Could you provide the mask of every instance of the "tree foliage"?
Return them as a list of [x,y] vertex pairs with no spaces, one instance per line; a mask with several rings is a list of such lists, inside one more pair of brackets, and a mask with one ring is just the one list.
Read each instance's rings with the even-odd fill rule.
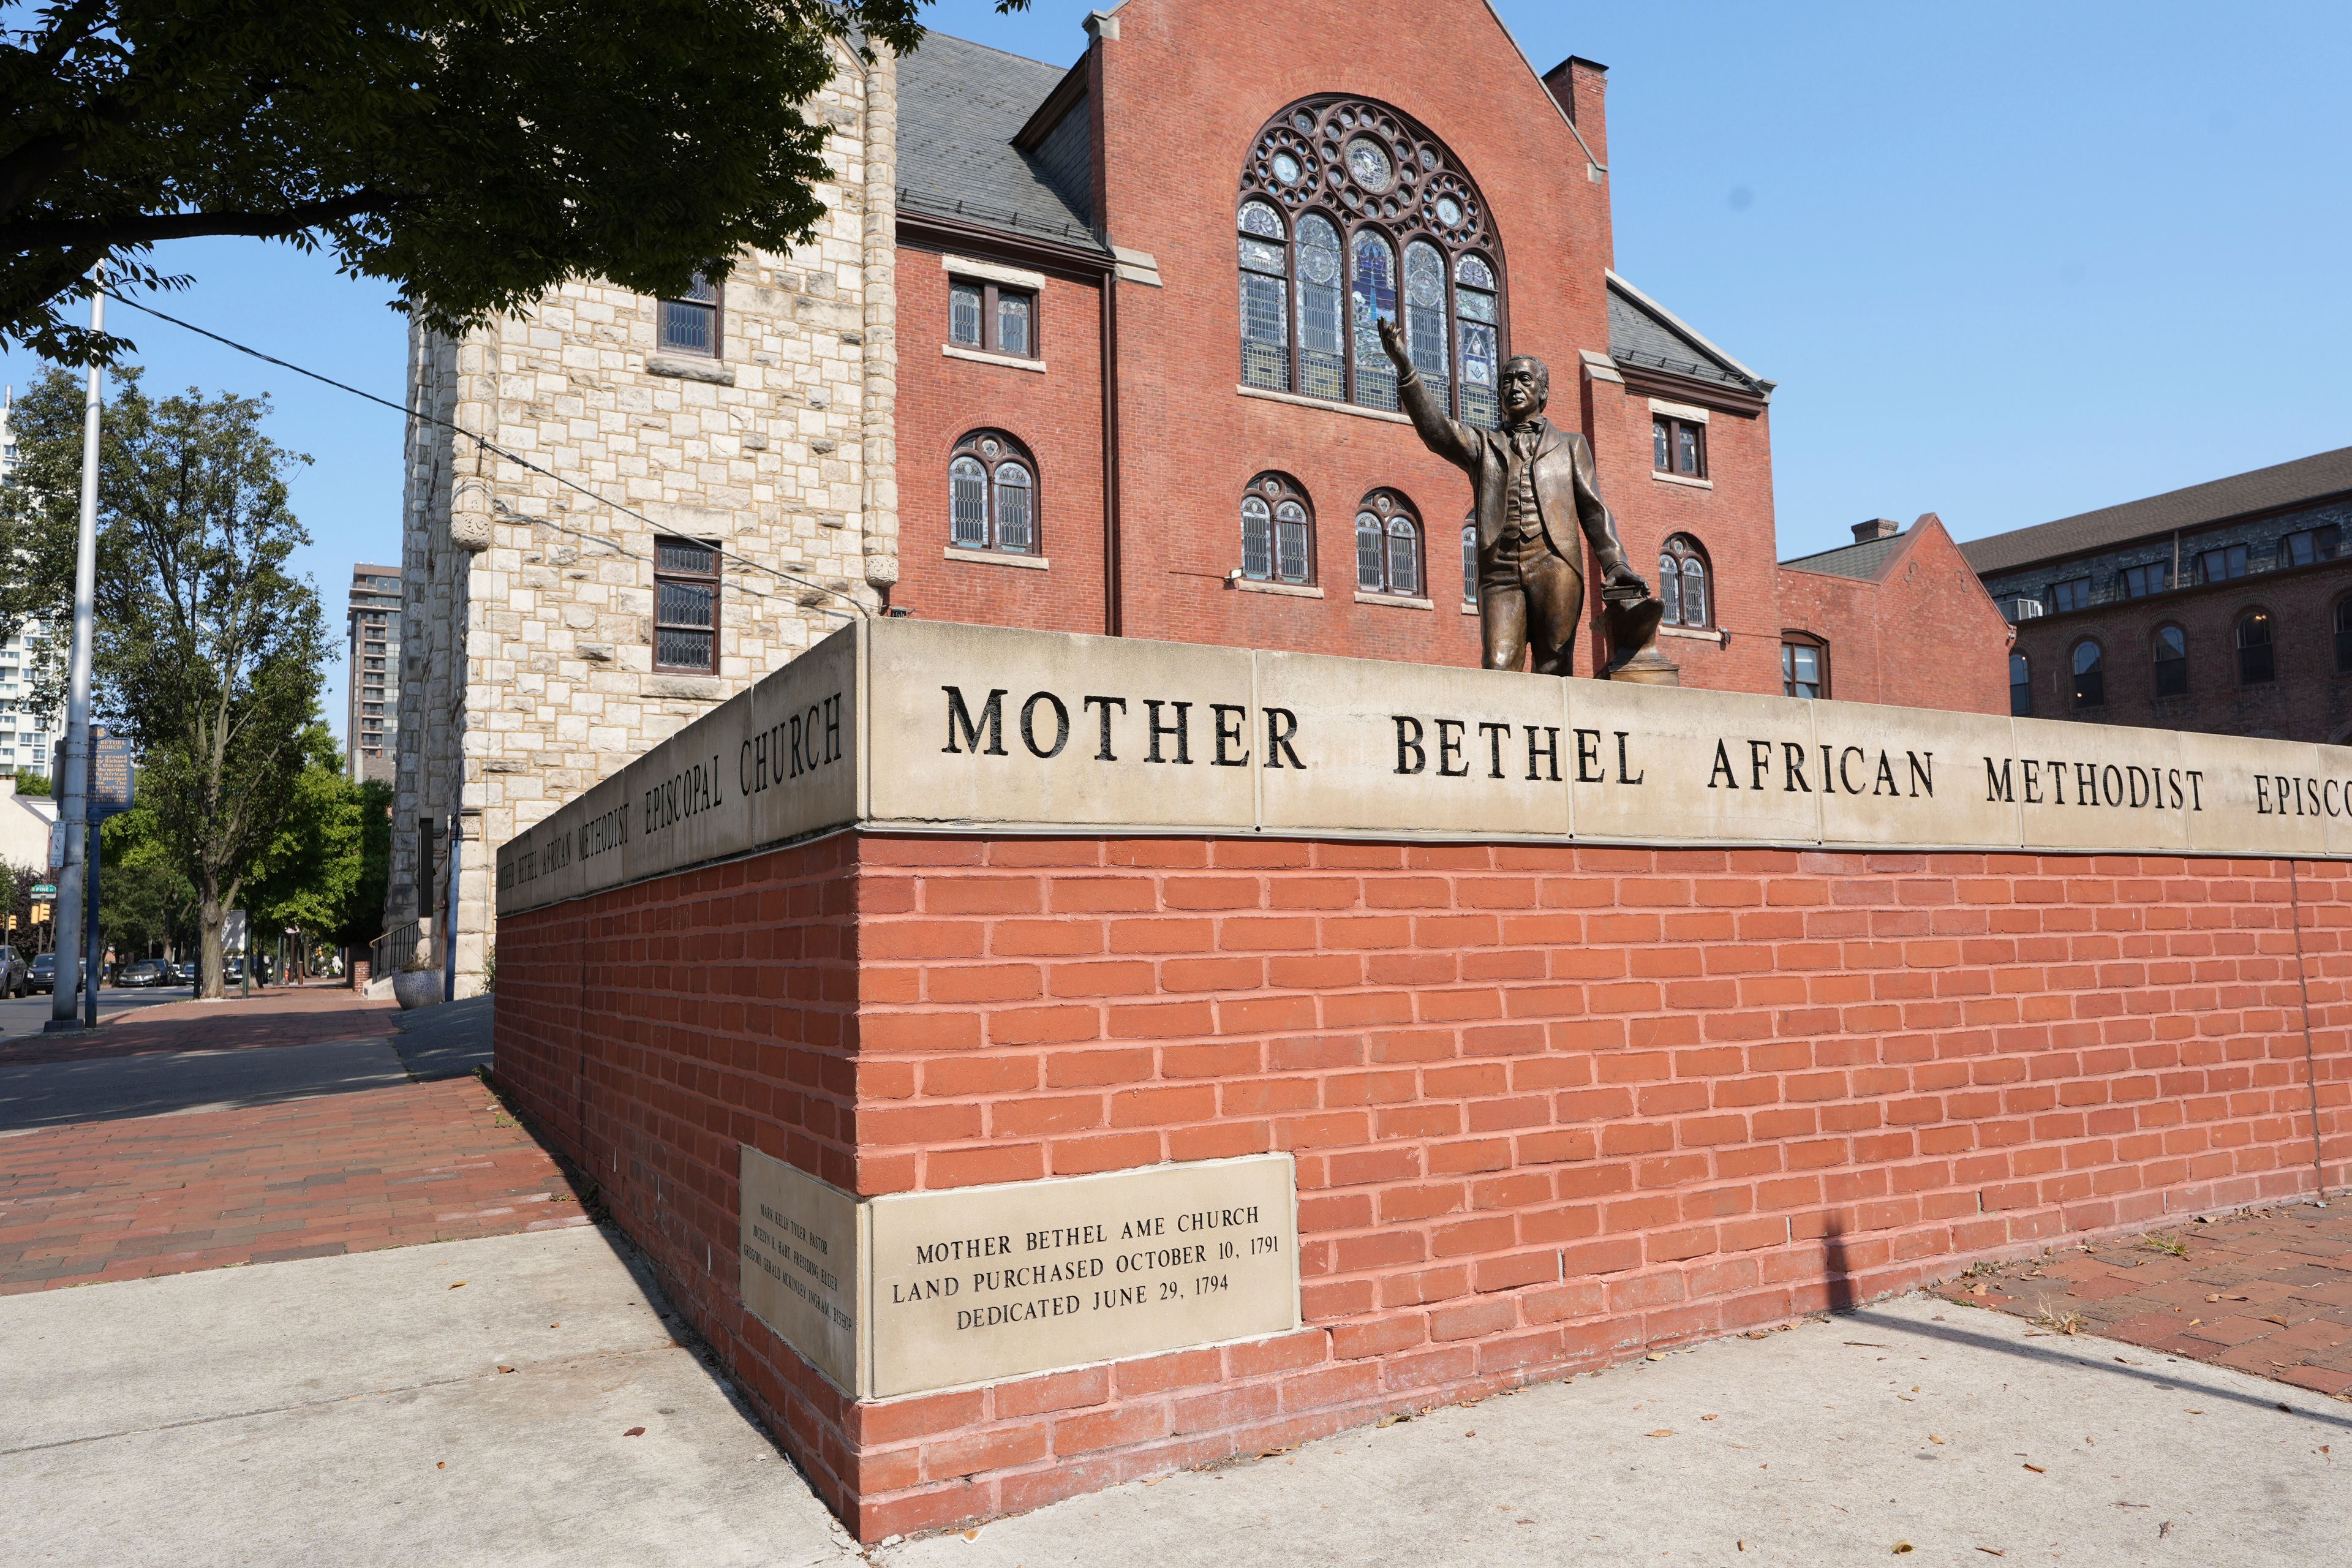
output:
[[[131,736],[141,761],[140,798],[195,893],[206,987],[217,994],[222,918],[284,833],[306,768],[327,641],[315,588],[288,571],[289,554],[308,538],[289,507],[284,473],[298,458],[261,434],[267,401],[225,395],[149,399],[131,373],[110,405],[100,457],[94,704],[116,732]],[[79,461],[79,394],[67,372],[51,371],[20,402],[17,437],[23,466],[0,496],[0,557],[21,563],[0,615],[31,614],[58,625],[70,604],[78,488],[52,481]]]
[[347,777],[331,732],[325,724],[313,721],[299,739],[304,765],[291,782],[291,793],[275,835],[256,861],[244,902],[263,932],[295,928],[313,938],[340,930],[346,921],[362,876],[364,827],[361,786]]
[[827,131],[804,107],[834,74],[836,39],[915,47],[922,0],[324,0],[269,6],[228,0],[0,0],[0,342],[26,342],[65,363],[116,355],[128,344],[67,323],[59,306],[101,258],[136,283],[175,285],[148,260],[153,244],[178,237],[235,234],[328,247],[346,274],[386,279],[425,321],[446,330],[527,303],[572,276],[601,276],[643,293],[677,294],[697,269],[749,247],[782,250],[814,233]]

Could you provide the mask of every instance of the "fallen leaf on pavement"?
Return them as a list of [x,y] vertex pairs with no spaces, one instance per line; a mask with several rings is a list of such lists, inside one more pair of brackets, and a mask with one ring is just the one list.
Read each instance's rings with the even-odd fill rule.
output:
[[2047,1474],[2045,1468],[2030,1463],[2025,1464],[2023,1468],[2037,1474]]
[[1411,1413],[1397,1413],[1382,1417],[1376,1425],[1380,1427],[1388,1427],[1412,1419]]
[[461,1280],[454,1283],[447,1288],[453,1290],[457,1289],[462,1288],[468,1282]]
[[1937,1435],[1929,1434],[1929,1442],[1939,1446],[1946,1446],[1946,1440]]
[[979,1539],[980,1531],[977,1528],[968,1529],[962,1532],[962,1538],[969,1542]]
[[436,1462],[436,1469],[446,1469],[446,1462]]
[[496,1367],[497,1373],[512,1373],[516,1370],[512,1365],[500,1364]]
[[1644,1359],[1651,1362],[1656,1362],[1665,1359],[1665,1352],[1648,1352]]
[[632,1437],[644,1435],[646,1429],[642,1426],[630,1428],[624,1432],[623,1436]]
[[1980,1552],[1997,1557],[2005,1557],[2005,1551],[1981,1547],[1974,1549]]
[[1700,1418],[1704,1421],[1714,1421],[1719,1418],[1718,1415],[1715,1414],[1704,1414]]
[[1903,1554],[1911,1552],[1916,1549],[1907,1540],[1895,1542],[1892,1550],[1894,1554]]
[[1653,1438],[1665,1437],[1675,1435],[1673,1429],[1667,1428],[1661,1428],[1650,1432],[1645,1435]]

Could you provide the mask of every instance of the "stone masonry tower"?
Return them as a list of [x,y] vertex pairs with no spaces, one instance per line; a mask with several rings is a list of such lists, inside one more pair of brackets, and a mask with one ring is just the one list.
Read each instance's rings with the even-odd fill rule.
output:
[[[412,419],[406,437],[402,566],[404,640],[388,931],[416,921],[415,940],[392,954],[442,968],[454,929],[458,996],[481,990],[494,919],[492,849],[856,616],[877,609],[898,576],[894,255],[896,65],[878,46],[871,67],[841,47],[834,78],[807,110],[831,128],[824,216],[812,242],[783,254],[747,253],[710,302],[709,347],[693,354],[665,346],[662,302],[596,282],[567,283],[526,314],[496,320],[457,339],[412,330],[407,393],[414,405],[549,471],[533,472],[440,426]],[[715,563],[715,613],[703,670],[657,657],[656,559]],[[452,823],[459,832],[456,916],[448,919]]]

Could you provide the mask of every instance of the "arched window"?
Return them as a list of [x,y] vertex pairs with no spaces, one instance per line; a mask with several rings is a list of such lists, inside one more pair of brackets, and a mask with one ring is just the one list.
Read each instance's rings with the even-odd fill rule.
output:
[[950,542],[955,548],[1026,554],[1039,552],[1039,514],[1035,463],[1021,444],[1001,431],[981,430],[968,435],[955,446],[950,462]]
[[1663,624],[1695,628],[1713,626],[1709,574],[1703,551],[1691,537],[1679,533],[1668,539],[1659,556],[1659,595],[1664,606]]
[[2078,709],[2104,706],[2103,649],[2097,640],[2086,639],[2075,646],[2071,658],[2074,674],[2074,706]]
[[1492,428],[1499,423],[1498,378],[1505,321],[1496,242],[1482,198],[1448,149],[1423,128],[1391,109],[1360,99],[1323,96],[1290,105],[1262,130],[1244,167],[1238,214],[1244,384],[1385,409],[1397,407],[1397,375],[1378,338],[1379,321],[1401,321],[1411,362],[1438,403],[1467,422]]
[[2179,697],[2186,694],[2188,688],[2188,668],[2185,634],[2178,626],[2165,625],[2157,628],[2151,637],[2151,653],[2155,696],[2159,698]]
[[2337,673],[2352,672],[2352,595],[2336,603],[2333,615],[2335,665]]
[[1423,592],[1420,524],[1410,501],[1393,490],[1382,489],[1367,495],[1360,507],[1356,521],[1358,586],[1360,592],[1419,598]]
[[2267,610],[2257,609],[2245,612],[2237,621],[2235,630],[2239,679],[2242,686],[2267,683],[2275,679],[2275,664],[2270,616]]
[[1477,535],[1475,521],[1464,523],[1462,533],[1463,601],[1465,605],[1475,605],[1478,597]]
[[2030,716],[2032,712],[2031,668],[2027,656],[2020,652],[2013,652],[2009,656],[2011,710],[2013,716]]
[[1305,585],[1312,583],[1311,510],[1304,491],[1286,474],[1265,473],[1253,479],[1242,500],[1243,574],[1249,580]]

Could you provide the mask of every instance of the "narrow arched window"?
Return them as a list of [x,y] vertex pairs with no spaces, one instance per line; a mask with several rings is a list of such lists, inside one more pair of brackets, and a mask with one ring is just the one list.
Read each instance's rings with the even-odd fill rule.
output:
[[1462,534],[1463,600],[1465,605],[1475,604],[1477,598],[1477,536],[1475,522],[1464,524]]
[[1450,407],[1451,357],[1447,322],[1445,262],[1437,247],[1424,240],[1416,240],[1406,247],[1404,299],[1405,333],[1412,363],[1441,407]]
[[1457,309],[1459,312],[1462,369],[1461,417],[1468,423],[1488,428],[1499,426],[1499,368],[1500,361],[1498,294],[1494,269],[1481,258],[1468,255],[1457,264]]
[[959,549],[1021,554],[1039,553],[1040,526],[1037,473],[1034,459],[1021,444],[1001,431],[985,430],[970,433],[956,444],[950,464],[950,545]]
[[2010,657],[2010,673],[2011,712],[2013,716],[2032,716],[2031,665],[2027,656],[2021,652],[2012,652]]
[[[1397,110],[1363,100],[1326,95],[1290,105],[1261,130],[1241,180],[1241,303],[1244,386],[1384,408],[1396,407],[1396,374],[1378,339],[1378,321],[1400,321],[1414,370],[1442,407],[1468,422],[1492,427],[1499,422],[1498,374],[1503,350],[1503,289],[1485,202],[1448,148]],[[1278,320],[1286,331],[1279,350],[1268,326]]]
[[1286,475],[1267,472],[1253,479],[1242,500],[1242,574],[1245,580],[1306,585],[1313,581],[1312,522],[1310,506],[1303,490]]
[[1383,489],[1370,493],[1360,506],[1356,522],[1358,587],[1360,592],[1413,598],[1422,597],[1421,531],[1418,517],[1410,501],[1394,490]]
[[2188,674],[2185,634],[2178,626],[2167,625],[2157,628],[2150,639],[2154,691],[2158,698],[2178,697],[2187,694]]
[[2236,623],[2235,633],[2240,683],[2243,685],[2263,684],[2274,680],[2276,672],[2270,614],[2266,610],[2257,609],[2243,614]]
[[1392,411],[1397,405],[1397,373],[1380,340],[1379,322],[1397,320],[1395,255],[1388,241],[1375,231],[1362,230],[1355,236],[1350,304],[1355,355],[1356,403]]
[[2096,640],[2085,639],[2075,646],[2072,658],[2074,682],[2073,697],[2074,708],[2084,709],[2103,706],[2105,701],[2103,658],[2103,648]]
[[1695,628],[1708,628],[1714,626],[1708,568],[1703,550],[1696,541],[1685,533],[1669,537],[1659,556],[1659,597],[1664,607],[1663,624]]
[[974,458],[967,456],[955,458],[950,466],[951,513],[951,543],[963,548],[985,548],[989,541],[986,468]]
[[1288,265],[1286,226],[1276,208],[1263,200],[1244,201],[1240,209],[1241,314],[1243,324],[1243,379],[1245,385],[1274,390],[1288,390],[1290,384],[1287,314]]
[[1342,250],[1338,229],[1325,216],[1310,214],[1299,219],[1297,263],[1298,284],[1299,364],[1297,389],[1303,395],[1339,401],[1347,397],[1348,379],[1344,354]]

